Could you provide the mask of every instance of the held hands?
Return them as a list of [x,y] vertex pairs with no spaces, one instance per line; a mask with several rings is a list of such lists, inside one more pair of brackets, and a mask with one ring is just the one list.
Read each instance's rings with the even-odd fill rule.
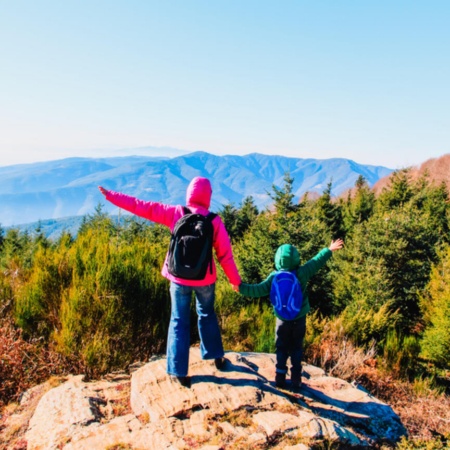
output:
[[106,197],[106,196],[108,192],[106,189],[101,186],[98,186],[98,188],[102,194]]
[[332,252],[340,249],[343,248],[344,244],[344,242],[343,240],[339,238],[340,239],[334,240],[332,241],[329,247],[329,248]]

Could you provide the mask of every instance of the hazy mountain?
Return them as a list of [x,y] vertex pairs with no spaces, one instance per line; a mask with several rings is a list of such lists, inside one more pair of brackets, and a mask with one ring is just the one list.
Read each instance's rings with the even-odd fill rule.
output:
[[204,176],[211,179],[214,191],[212,209],[216,210],[228,202],[233,202],[237,205],[247,196],[252,195],[258,207],[262,208],[270,204],[270,198],[267,193],[273,185],[282,186],[284,173],[289,172],[294,179],[294,193],[298,198],[307,191],[321,193],[332,180],[333,194],[337,195],[352,186],[361,173],[371,185],[393,171],[387,167],[362,165],[350,160],[337,158],[324,160],[250,154],[245,156],[216,156],[201,151],[171,158],[140,156],[104,158],[74,158],[30,164],[0,167],[0,223],[4,226],[27,223],[41,220],[84,215],[92,212],[99,203],[104,204],[107,211],[117,214],[117,209],[105,201],[96,186],[100,185],[148,200],[157,200],[165,203],[180,204],[185,203],[185,191],[188,183],[194,176]]

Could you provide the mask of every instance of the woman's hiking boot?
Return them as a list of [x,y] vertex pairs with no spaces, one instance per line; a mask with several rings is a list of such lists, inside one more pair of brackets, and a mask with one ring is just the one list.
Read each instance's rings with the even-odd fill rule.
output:
[[189,388],[191,387],[191,380],[189,376],[179,376],[171,375],[170,377],[172,381],[174,381],[178,383],[184,387]]
[[215,358],[215,367],[219,370],[223,370],[225,366],[227,361],[226,358],[222,357],[218,358]]
[[300,371],[292,370],[291,373],[291,387],[293,390],[297,390],[300,389],[301,385],[301,369]]

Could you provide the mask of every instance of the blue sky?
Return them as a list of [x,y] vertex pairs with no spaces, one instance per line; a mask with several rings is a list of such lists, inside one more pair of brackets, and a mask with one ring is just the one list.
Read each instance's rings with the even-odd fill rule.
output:
[[450,0],[365,1],[166,0],[102,0],[0,0],[0,165],[4,165],[77,156],[104,156],[139,153],[141,147],[171,147],[190,151],[201,150],[218,154],[245,154],[255,152],[310,158],[344,157],[363,163],[398,168],[416,164],[450,152]]

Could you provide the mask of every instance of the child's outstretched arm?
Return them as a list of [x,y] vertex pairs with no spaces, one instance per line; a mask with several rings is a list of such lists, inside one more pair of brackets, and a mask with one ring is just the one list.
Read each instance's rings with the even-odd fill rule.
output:
[[270,276],[260,283],[253,284],[241,283],[238,287],[239,292],[243,295],[247,297],[251,297],[255,298],[269,296],[271,288],[271,282],[273,277],[272,273]]
[[334,240],[332,241],[329,247],[329,248],[332,252],[340,249],[343,248],[344,244],[344,242],[343,240],[339,238],[340,239]]
[[297,275],[302,283],[306,283],[309,279],[323,267],[332,255],[333,252],[340,249],[344,247],[344,242],[341,238],[331,241],[330,246],[323,249],[314,257],[307,262],[298,269]]

